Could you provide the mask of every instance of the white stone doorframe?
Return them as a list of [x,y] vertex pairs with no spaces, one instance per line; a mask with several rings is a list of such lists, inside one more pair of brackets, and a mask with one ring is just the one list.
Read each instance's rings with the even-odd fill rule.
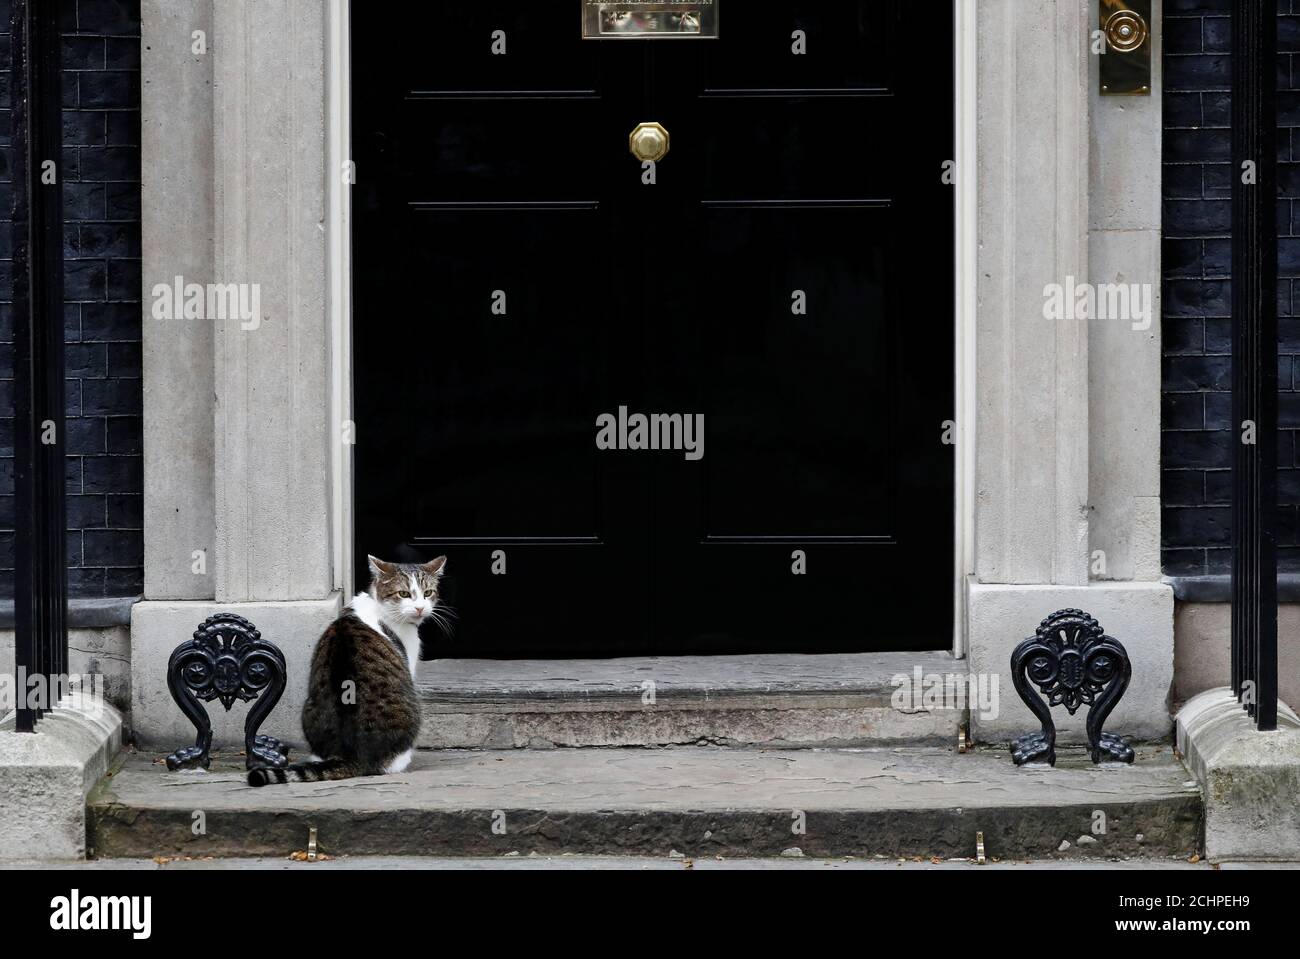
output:
[[[962,174],[976,169],[976,19],[972,0],[952,0],[955,20],[954,75],[956,164],[959,172],[955,186],[954,379],[956,437],[953,516],[954,534],[952,597],[954,611],[952,648],[955,658],[965,657],[967,582],[974,569],[974,478],[976,247],[976,193],[972,176]],[[351,302],[351,192],[347,183],[351,129],[351,84],[349,21],[351,0],[329,0],[328,81],[329,170],[338,172],[329,183],[330,330],[333,343],[330,392],[333,421],[352,429]],[[354,539],[352,507],[353,463],[348,446],[341,442],[334,446],[332,516],[335,586],[346,594],[350,589]]]
[[[145,461],[145,600],[134,608],[132,628],[133,723],[142,741],[173,744],[191,734],[167,695],[163,673],[169,651],[218,608],[245,614],[286,650],[291,666],[289,690],[267,731],[297,739],[296,717],[310,646],[338,609],[352,572],[351,455],[342,437],[351,413],[348,137],[348,0],[142,0]],[[1059,604],[1089,608],[1133,653],[1140,677],[1111,721],[1117,731],[1156,736],[1169,733],[1168,694],[1172,678],[1172,591],[1159,582],[1159,322],[1141,334],[1115,324],[1043,320],[1043,285],[1067,281],[1159,283],[1161,109],[1159,3],[1156,10],[1153,96],[1099,101],[1089,42],[1097,11],[1093,0],[978,0],[956,0],[955,368],[954,649],[974,672],[1000,674],[1000,718],[972,717],[975,734],[994,739],[1032,723],[1005,675],[1010,648]],[[149,319],[150,289],[178,275],[201,282],[260,282],[262,326],[251,333],[230,322],[168,322]],[[215,717],[218,739],[237,740],[242,713]],[[1100,548],[1111,558],[1107,576],[1090,575],[1090,556]],[[205,30],[211,43],[203,55],[191,51],[193,31]],[[191,569],[197,552],[208,557],[205,572]]]

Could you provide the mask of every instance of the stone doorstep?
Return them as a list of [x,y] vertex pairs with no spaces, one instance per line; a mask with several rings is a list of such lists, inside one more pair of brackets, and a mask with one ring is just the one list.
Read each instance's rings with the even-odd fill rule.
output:
[[419,745],[423,748],[511,749],[516,748],[663,746],[704,743],[785,748],[919,744],[953,746],[966,715],[963,709],[895,709],[896,675],[967,675],[966,664],[945,652],[871,654],[654,657],[595,660],[443,660],[421,663],[418,682],[425,713]]
[[[150,756],[129,751],[88,800],[88,833],[93,855],[104,858],[285,856],[306,848],[309,828],[316,827],[320,851],[329,855],[501,856],[506,855],[779,856],[783,855],[930,858],[972,857],[980,830],[990,859],[1188,858],[1200,848],[1201,795],[1170,747],[1142,747],[1134,765],[1094,767],[1080,750],[1063,750],[1057,768],[1016,768],[1002,748],[963,754],[934,748],[757,750],[679,747],[653,750],[422,751],[406,774],[335,782],[249,788],[235,757],[218,757],[210,772],[169,773]],[[1105,815],[1106,833],[1093,836],[1099,812]],[[196,813],[205,827],[195,836]]]
[[85,855],[87,796],[105,774],[124,740],[121,714],[107,703],[83,705],[66,698],[59,707],[42,717],[33,733],[14,732],[15,712],[0,718],[0,859],[77,859]]
[[1177,714],[1177,746],[1201,786],[1205,797],[1205,843],[1207,856],[1213,860],[1300,861],[1300,717],[1283,703],[1279,703],[1277,730],[1260,733],[1227,687],[1204,691],[1187,702]]

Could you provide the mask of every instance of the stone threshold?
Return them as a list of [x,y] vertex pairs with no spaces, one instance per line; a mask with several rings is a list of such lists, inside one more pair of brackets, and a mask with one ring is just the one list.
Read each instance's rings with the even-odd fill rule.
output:
[[[344,781],[249,788],[237,756],[216,757],[212,770],[169,773],[150,755],[128,752],[88,799],[88,841],[94,857],[283,857],[307,848],[309,831],[315,827],[320,852],[334,856],[640,855],[644,856],[968,858],[976,854],[976,833],[983,833],[986,857],[1002,859],[1186,859],[1199,851],[1202,821],[1200,792],[1170,747],[1142,747],[1133,766],[1093,766],[1082,750],[1063,749],[1056,767],[1016,768],[1003,748],[963,753],[931,748],[764,750],[680,747],[660,750],[422,751],[405,774]],[[203,830],[195,830],[195,810],[203,810]]]
[[896,708],[897,677],[967,675],[966,663],[943,651],[854,654],[652,657],[593,660],[440,660],[422,663],[417,680],[425,714],[420,744],[424,748],[512,749],[593,746],[665,746],[704,743],[739,746],[821,747],[896,744],[954,745],[965,709]]

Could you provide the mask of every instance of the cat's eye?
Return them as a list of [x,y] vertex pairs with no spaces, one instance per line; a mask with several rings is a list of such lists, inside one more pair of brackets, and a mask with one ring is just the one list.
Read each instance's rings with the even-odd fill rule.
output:
[[409,591],[404,590],[399,592],[399,597],[405,599],[409,599],[411,595]]

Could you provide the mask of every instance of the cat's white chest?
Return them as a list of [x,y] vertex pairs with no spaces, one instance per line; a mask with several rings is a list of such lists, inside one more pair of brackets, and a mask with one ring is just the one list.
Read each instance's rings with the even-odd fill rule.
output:
[[[412,680],[415,680],[420,651],[420,639],[417,625],[409,623],[386,623],[387,627],[399,640],[403,646]],[[364,623],[376,632],[384,636],[384,625],[381,621],[381,608],[378,602],[367,593],[358,593],[349,604],[349,608]]]

